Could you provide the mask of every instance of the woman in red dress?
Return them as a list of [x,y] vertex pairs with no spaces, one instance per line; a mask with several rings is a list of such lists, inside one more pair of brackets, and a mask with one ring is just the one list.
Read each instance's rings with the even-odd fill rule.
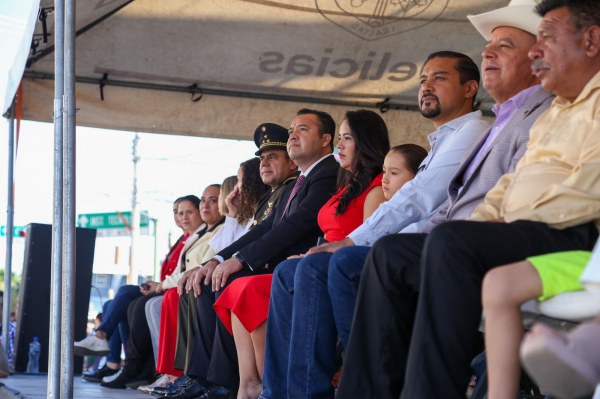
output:
[[[386,125],[379,115],[369,110],[349,111],[340,127],[338,147],[340,159],[340,171],[338,175],[338,191],[321,209],[318,216],[318,223],[324,234],[324,240],[335,241],[343,239],[377,208],[385,199],[382,183],[382,165],[389,148],[389,139]],[[238,398],[257,398],[261,392],[266,330],[266,320],[268,311],[272,274],[238,278],[226,288],[214,305],[215,309],[221,320],[234,337],[239,361],[240,383]],[[299,256],[285,261],[301,263],[304,257]]]

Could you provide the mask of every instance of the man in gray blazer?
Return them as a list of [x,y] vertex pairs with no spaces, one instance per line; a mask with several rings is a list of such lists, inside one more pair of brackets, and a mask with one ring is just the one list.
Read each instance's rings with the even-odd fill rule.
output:
[[[343,248],[330,259],[329,292],[338,329],[348,328],[338,322],[354,318],[344,360],[344,366],[337,399],[360,397],[398,398],[404,382],[404,373],[419,289],[421,255],[427,234],[434,226],[449,220],[466,219],[503,174],[512,172],[525,151],[531,126],[541,113],[549,106],[553,96],[543,90],[532,74],[527,54],[534,42],[540,18],[532,11],[535,4],[532,0],[531,5],[518,11],[524,18],[507,18],[504,9],[494,11],[481,20],[479,16],[471,17],[471,21],[488,42],[483,50],[482,73],[484,87],[496,102],[493,109],[497,117],[489,131],[474,147],[449,185],[447,201],[426,225],[412,225],[395,234],[384,237],[377,242],[367,256],[362,275],[353,275],[348,272],[357,257],[353,247]],[[360,276],[358,295],[354,294]]]

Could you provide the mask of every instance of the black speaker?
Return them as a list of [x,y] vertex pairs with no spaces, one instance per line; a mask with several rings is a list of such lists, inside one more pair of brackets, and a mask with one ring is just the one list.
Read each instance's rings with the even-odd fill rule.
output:
[[[19,297],[19,303],[15,344],[14,367],[16,371],[25,372],[27,367],[29,346],[34,336],[38,337],[41,344],[41,352],[39,366],[41,372],[47,372],[48,366],[50,311],[52,235],[52,226],[45,224],[32,224],[27,225],[24,262]],[[74,309],[74,340],[85,339],[86,333],[87,317],[91,285],[96,233],[96,229],[76,228],[75,300]],[[83,363],[82,358],[75,357],[74,368],[74,373],[81,373]]]

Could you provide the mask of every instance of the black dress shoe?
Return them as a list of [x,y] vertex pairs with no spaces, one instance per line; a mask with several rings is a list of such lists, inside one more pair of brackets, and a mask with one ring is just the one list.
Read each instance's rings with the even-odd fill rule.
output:
[[199,383],[197,380],[191,379],[191,383],[184,385],[179,392],[172,395],[165,396],[165,399],[195,399],[199,398],[209,390]]
[[237,390],[231,389],[221,386],[213,386],[205,394],[200,397],[200,399],[236,399],[237,395]]
[[182,388],[182,386],[190,384],[192,380],[188,375],[182,375],[173,382],[174,383],[167,387],[157,387],[153,388],[150,392],[151,395],[157,397],[163,397],[175,394],[179,392]]
[[119,371],[118,369],[111,369],[106,365],[94,372],[86,372],[82,374],[82,379],[89,382],[100,383],[103,377],[111,376]]
[[138,373],[134,372],[126,367],[123,367],[119,372],[113,375],[103,378],[101,385],[103,387],[115,389],[125,389],[127,384],[135,379]]

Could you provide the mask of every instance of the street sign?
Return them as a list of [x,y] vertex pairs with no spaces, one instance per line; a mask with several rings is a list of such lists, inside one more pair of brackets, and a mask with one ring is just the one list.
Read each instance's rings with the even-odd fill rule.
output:
[[[20,237],[22,236],[22,232],[24,231],[26,227],[24,226],[13,226],[13,237]],[[0,236],[6,236],[6,226],[4,225],[0,225]]]
[[[78,227],[84,227],[98,230],[97,235],[99,237],[104,237],[127,236],[131,234],[131,211],[123,211],[125,212],[103,213],[81,214],[77,217]],[[149,217],[146,211],[142,211],[140,214],[140,234],[149,234]]]

